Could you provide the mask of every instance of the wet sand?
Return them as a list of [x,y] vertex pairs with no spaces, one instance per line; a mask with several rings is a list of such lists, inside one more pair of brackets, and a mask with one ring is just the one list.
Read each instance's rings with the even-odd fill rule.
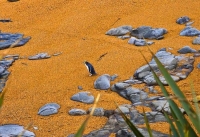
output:
[[[192,48],[199,50],[199,46],[190,44],[193,38],[179,36],[180,32],[185,26],[176,24],[176,19],[185,15],[189,16],[194,23],[192,26],[200,30],[200,10],[199,6],[200,2],[197,0],[192,1],[186,0],[166,1],[154,1],[148,2],[136,0],[121,0],[117,1],[107,0],[98,1],[58,0],[36,0],[32,1],[26,0],[10,3],[5,0],[0,1],[0,2],[0,18],[10,18],[14,22],[6,23],[0,23],[0,30],[3,32],[22,33],[26,36],[31,36],[32,38],[25,46],[9,49],[8,54],[20,54],[21,57],[27,57],[42,52],[46,52],[51,55],[58,52],[62,52],[62,54],[45,60],[37,60],[33,61],[26,59],[17,60],[10,68],[11,74],[6,84],[7,90],[5,98],[5,103],[0,115],[0,124],[14,123],[26,126],[32,122],[34,126],[38,127],[38,130],[34,130],[32,126],[29,130],[34,132],[39,137],[50,136],[61,137],[77,131],[86,116],[69,116],[68,111],[73,108],[81,108],[86,110],[92,106],[72,101],[69,97],[78,92],[77,86],[81,85],[85,91],[90,91],[96,97],[98,93],[102,93],[98,106],[107,109],[115,109],[116,107],[113,101],[115,101],[119,104],[129,104],[129,102],[110,90],[104,91],[95,90],[93,86],[94,81],[100,74],[117,74],[120,76],[114,82],[127,79],[132,76],[136,69],[145,64],[145,63],[139,51],[143,51],[148,60],[152,59],[148,51],[147,47],[138,47],[128,44],[126,40],[121,40],[115,37],[105,35],[105,32],[111,28],[123,25],[130,25],[135,28],[144,25],[148,25],[154,27],[161,27],[166,28],[168,32],[163,40],[155,41],[151,48],[154,52],[163,47],[172,48],[171,52],[177,55],[177,50],[183,46],[188,45]],[[195,68],[186,80],[177,83],[190,100],[191,98],[190,85],[190,81],[193,81],[195,90],[200,94],[200,79],[198,75],[199,71],[196,67],[200,60],[200,58],[196,58],[194,64]],[[58,114],[45,117],[37,115],[38,109],[45,104],[51,102],[57,102],[61,107]],[[85,134],[93,130],[103,127],[107,119],[104,117],[92,117],[89,122],[85,132]],[[98,76],[90,77],[83,63],[84,59],[90,62],[95,66]],[[168,133],[168,124],[164,123],[152,124],[152,128],[163,132]],[[107,53],[100,61],[97,61],[101,55]],[[0,50],[0,55],[4,52]]]

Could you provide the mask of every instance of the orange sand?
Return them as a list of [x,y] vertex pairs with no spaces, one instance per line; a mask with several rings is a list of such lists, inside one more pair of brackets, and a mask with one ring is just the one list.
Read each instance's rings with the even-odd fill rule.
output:
[[[0,30],[3,32],[10,32],[14,33],[19,32],[33,38],[24,46],[15,48],[9,50],[8,54],[20,54],[20,56],[25,57],[36,54],[40,52],[46,52],[50,54],[58,52],[62,52],[62,54],[46,60],[41,60],[31,61],[27,59],[21,59],[16,61],[10,69],[12,71],[7,84],[8,89],[5,98],[5,103],[0,115],[0,124],[13,123],[20,124],[26,127],[31,121],[39,130],[30,129],[39,137],[51,136],[60,137],[66,136],[71,133],[75,133],[86,116],[69,116],[68,111],[72,108],[81,108],[86,110],[92,106],[69,100],[72,95],[78,92],[77,86],[80,85],[87,91],[91,91],[94,96],[101,92],[101,98],[97,106],[107,109],[116,109],[113,99],[119,104],[131,103],[115,93],[110,91],[98,91],[93,88],[93,82],[99,76],[89,77],[86,68],[82,63],[85,59],[93,64],[96,70],[99,75],[107,73],[111,75],[118,74],[119,76],[115,82],[127,79],[133,75],[134,71],[145,63],[139,51],[141,50],[150,61],[151,57],[146,47],[138,47],[127,44],[127,40],[121,40],[117,38],[105,35],[105,32],[111,28],[123,25],[131,25],[135,28],[142,25],[148,25],[154,27],[161,27],[166,28],[168,32],[163,40],[157,41],[150,47],[154,52],[163,47],[169,47],[173,48],[172,52],[174,53],[183,46],[188,45],[195,49],[199,50],[199,46],[190,44],[193,38],[189,37],[180,37],[179,32],[185,27],[175,23],[176,19],[184,15],[189,16],[194,22],[193,26],[200,29],[200,15],[199,0],[181,0],[171,1],[167,0],[149,1],[151,2],[136,0],[119,0],[115,1],[111,0],[81,0],[21,0],[17,2],[10,3],[5,0],[0,0],[0,18],[11,18],[13,22],[9,23],[0,23]],[[198,96],[200,93],[200,79],[198,75],[199,70],[195,68],[188,78],[178,83],[190,99],[190,81],[193,80]],[[43,105],[50,102],[56,102],[62,106],[58,114],[46,117],[37,115],[38,109]],[[92,117],[88,124],[85,134],[93,130],[101,128],[106,122],[107,118]],[[158,123],[157,125],[153,124],[152,128],[168,133],[168,125]],[[200,58],[196,58],[194,65],[195,67],[200,62]],[[100,56],[105,53],[109,53],[99,61],[97,61]],[[0,55],[4,52],[0,50]]]

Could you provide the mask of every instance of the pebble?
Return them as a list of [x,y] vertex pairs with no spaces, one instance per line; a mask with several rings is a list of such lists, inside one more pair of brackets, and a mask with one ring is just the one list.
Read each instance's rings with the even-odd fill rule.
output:
[[194,22],[194,21],[190,22],[188,22],[187,21],[186,26],[191,26]]
[[87,114],[85,110],[81,109],[74,108],[70,110],[69,110],[68,114],[71,115],[75,116],[82,115],[86,115]]
[[187,16],[183,16],[179,18],[176,20],[177,25],[178,24],[184,24],[188,22],[189,20],[190,22],[190,18]]
[[[104,116],[104,114],[105,110],[102,108],[95,108],[93,115],[94,116]],[[92,108],[89,108],[88,112],[90,113],[92,110]]]
[[115,74],[111,76],[110,77],[110,81],[114,81],[118,76],[119,75]]
[[79,92],[75,94],[71,97],[71,100],[80,102],[88,104],[92,104],[94,101],[94,97],[91,93],[86,91],[81,91],[83,92]]
[[38,115],[45,116],[46,116],[58,113],[58,111],[60,107],[61,106],[56,103],[48,103],[46,104],[39,109],[38,114]]
[[147,45],[147,42],[143,39],[138,39],[134,37],[131,37],[128,42],[128,44],[132,44],[136,46],[143,46]]

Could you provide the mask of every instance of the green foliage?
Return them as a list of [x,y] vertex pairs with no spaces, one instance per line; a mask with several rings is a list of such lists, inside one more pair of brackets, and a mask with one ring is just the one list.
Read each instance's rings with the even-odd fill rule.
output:
[[99,100],[100,96],[100,94],[98,94],[95,100],[95,102],[90,113],[84,121],[75,135],[75,137],[82,137],[85,129],[89,120],[93,114]]
[[126,116],[120,109],[118,105],[115,103],[117,107],[118,111],[119,109],[120,114],[125,121],[126,123],[134,134],[138,137],[144,137],[140,132],[133,124]]

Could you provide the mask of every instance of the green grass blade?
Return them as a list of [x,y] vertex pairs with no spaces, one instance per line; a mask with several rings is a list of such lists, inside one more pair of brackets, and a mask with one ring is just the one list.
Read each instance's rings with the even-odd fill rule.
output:
[[[168,102],[171,107],[178,118],[182,126],[185,127],[189,125],[189,122],[187,121],[177,105],[170,97],[167,90],[166,89],[156,74],[149,64],[148,62],[142,53],[141,53],[143,57],[147,63],[150,67],[151,70],[153,74],[155,79],[160,87],[162,92],[164,95],[168,100]],[[189,129],[190,132],[189,132],[191,136],[192,136],[196,137],[197,136],[193,128],[190,126]]]
[[153,53],[152,51],[150,52],[152,53],[154,60],[155,60],[157,64],[159,69],[165,78],[165,80],[166,80],[168,84],[171,88],[176,96],[179,100],[182,105],[182,106],[188,115],[191,121],[198,132],[199,134],[200,132],[200,121],[196,113],[192,107],[189,103],[182,91],[180,89],[169,74],[167,70],[168,69],[165,69],[161,62],[158,59]]
[[172,121],[169,117],[167,113],[164,111],[163,110],[165,117],[170,125],[170,128],[173,133],[173,136],[176,137],[183,137],[181,136],[180,136]]
[[196,92],[195,94],[193,83],[191,81],[191,85],[190,83],[191,87],[191,89],[194,102],[195,107],[196,109],[197,115],[200,121],[200,110],[196,96]]
[[82,137],[85,129],[90,118],[93,114],[99,100],[100,96],[100,94],[98,94],[95,100],[95,102],[90,113],[82,124],[81,126],[75,135],[75,137]]
[[150,127],[149,122],[147,118],[146,114],[144,110],[144,107],[143,110],[144,118],[146,125],[149,135],[149,137],[153,137],[151,128]]
[[115,103],[116,105],[118,110],[120,113],[120,114],[125,121],[126,123],[135,135],[137,137],[144,137],[140,132],[132,123],[125,115],[120,109],[117,104],[115,101]]
[[170,107],[172,118],[173,116],[174,121],[176,124],[176,126],[178,130],[180,136],[183,137],[184,137],[184,133],[183,128],[185,127],[183,127],[178,119],[175,114],[172,108]]
[[89,115],[82,124],[81,126],[75,135],[75,137],[82,137],[83,135],[83,131],[84,133],[85,128],[87,125],[89,118],[90,120],[90,115]]

